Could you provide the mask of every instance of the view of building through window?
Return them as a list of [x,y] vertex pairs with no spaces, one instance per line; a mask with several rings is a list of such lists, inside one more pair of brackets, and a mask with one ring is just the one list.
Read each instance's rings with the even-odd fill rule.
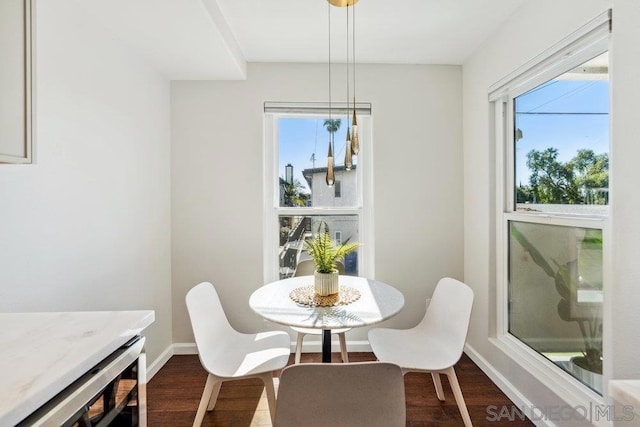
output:
[[[307,214],[302,212],[298,215],[284,214],[279,215],[279,249],[280,278],[295,276],[298,263],[309,258],[304,248],[304,240],[312,238],[321,223],[327,224],[335,244],[359,241],[359,216],[358,212],[361,202],[359,191],[356,156],[350,170],[345,169],[344,164],[347,118],[333,118],[330,124],[328,118],[302,117],[278,118],[278,149],[279,159],[278,176],[280,191],[279,204],[280,208],[322,208],[322,214]],[[332,136],[334,140],[335,182],[334,186],[328,186],[326,182],[328,144]],[[346,275],[358,275],[358,251],[348,255],[344,261]],[[331,209],[354,209],[354,214],[334,214]]]
[[[280,278],[287,278],[295,275],[297,266],[301,261],[311,259],[304,249],[304,240],[312,238],[318,231],[321,226],[320,232],[323,232],[325,222],[329,227],[334,244],[346,243],[342,239],[342,235],[351,236],[350,241],[358,241],[358,217],[353,215],[337,215],[335,216],[279,216],[280,231]],[[343,262],[345,269],[345,274],[358,276],[358,252],[356,251],[346,256]]]

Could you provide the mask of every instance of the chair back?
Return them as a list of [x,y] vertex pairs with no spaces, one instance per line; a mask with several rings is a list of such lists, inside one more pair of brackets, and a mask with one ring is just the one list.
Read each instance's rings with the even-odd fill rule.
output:
[[437,342],[445,343],[452,354],[457,354],[457,361],[461,356],[467,335],[474,297],[473,290],[467,285],[457,280],[450,278],[442,278],[438,283],[429,304],[428,304],[424,320],[420,323],[420,327],[426,329],[426,333],[435,338]]
[[[309,275],[313,275],[315,270],[315,264],[313,260],[307,259],[308,260],[303,260],[298,263],[295,270],[294,277]],[[339,261],[336,262],[336,267],[340,275],[345,275],[345,269],[344,264]]]
[[202,282],[191,289],[186,296],[186,303],[196,344],[201,362],[205,367],[211,371],[216,368],[207,365],[212,360],[218,359],[215,357],[211,357],[213,352],[221,353],[226,343],[233,342],[234,336],[238,334],[232,327],[228,321],[217,293],[213,285],[208,282]]
[[405,389],[401,367],[394,364],[379,362],[363,362],[362,363],[334,364],[310,363],[289,366],[282,371],[278,392],[275,422],[276,427],[302,426],[311,427],[331,426],[360,427],[382,426],[389,427],[406,425]]

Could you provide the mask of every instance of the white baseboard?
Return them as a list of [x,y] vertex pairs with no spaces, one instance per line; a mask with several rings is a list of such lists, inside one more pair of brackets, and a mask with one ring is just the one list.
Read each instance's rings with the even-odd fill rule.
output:
[[[464,352],[498,387],[518,408],[529,408],[533,407],[532,402],[528,399],[512,384],[499,372],[482,356],[472,347],[467,343],[465,345]],[[532,422],[539,427],[555,427],[555,424],[549,421],[541,420],[533,420]]]
[[172,345],[173,349],[173,354],[178,355],[197,355],[198,353],[197,348],[195,343],[175,343]]
[[157,374],[162,367],[166,364],[173,355],[192,355],[198,354],[195,343],[174,343],[165,349],[152,363],[147,366],[147,381],[151,380],[155,374]]
[[147,381],[151,380],[156,373],[165,365],[174,353],[173,350],[173,345],[168,346],[154,361],[147,366]]

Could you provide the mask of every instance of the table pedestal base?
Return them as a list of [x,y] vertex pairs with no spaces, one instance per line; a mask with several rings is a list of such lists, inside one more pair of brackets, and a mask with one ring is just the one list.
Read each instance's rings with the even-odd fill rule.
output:
[[322,336],[322,363],[331,363],[331,330],[325,329],[324,328]]

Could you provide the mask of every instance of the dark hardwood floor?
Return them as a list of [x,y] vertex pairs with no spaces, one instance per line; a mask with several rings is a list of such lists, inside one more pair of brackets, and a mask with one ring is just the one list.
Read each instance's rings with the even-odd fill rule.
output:
[[[207,375],[201,366],[197,356],[173,356],[147,385],[148,411],[148,423],[150,427],[163,426],[179,427],[192,425]],[[513,427],[534,426],[529,420],[522,420],[513,413],[514,405],[467,356],[463,356],[455,368],[474,426],[494,426],[507,425]],[[202,426],[229,426],[238,427],[271,425],[268,407],[261,382],[257,380],[242,380],[223,383],[215,408],[205,416]],[[442,383],[446,398],[445,402],[438,401],[430,375],[410,373],[405,376],[407,415],[407,426],[463,426],[462,420],[446,377],[442,376]],[[375,360],[372,353],[350,353],[349,358],[352,362]],[[302,355],[302,362],[320,362],[320,353]],[[333,353],[333,359],[337,364],[340,359],[339,353]],[[293,363],[293,355],[288,363]]]

